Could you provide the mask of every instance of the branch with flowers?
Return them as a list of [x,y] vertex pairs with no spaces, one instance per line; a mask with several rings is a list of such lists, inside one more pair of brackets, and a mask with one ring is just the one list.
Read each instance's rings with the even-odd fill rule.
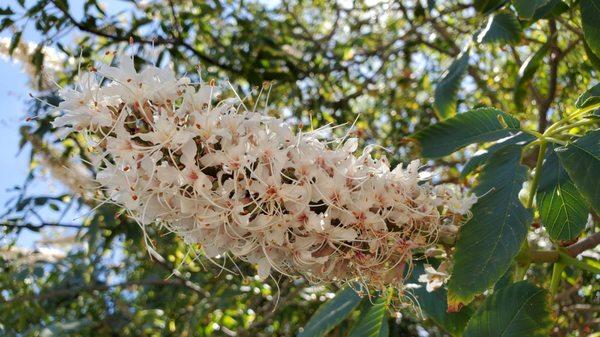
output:
[[[425,181],[418,161],[391,170],[385,157],[373,159],[371,146],[355,157],[359,140],[345,136],[328,142],[322,137],[333,134],[333,127],[297,132],[280,120],[261,113],[260,99],[265,90],[264,106],[268,104],[270,87],[264,85],[252,106],[248,97],[223,99],[215,82],[193,84],[189,78],[177,78],[170,70],[149,66],[137,72],[131,56],[120,56],[118,67],[102,64],[83,75],[75,89],[63,89],[54,126],[75,131],[84,136],[90,147],[97,180],[109,201],[123,207],[144,231],[150,254],[160,259],[144,229],[149,225],[156,224],[179,235],[189,244],[197,244],[208,259],[229,255],[256,265],[259,278],[263,281],[274,272],[292,277],[300,274],[311,282],[342,283],[360,289],[358,294],[393,293],[397,309],[406,306],[404,293],[411,287],[405,280],[413,267],[416,252],[422,252],[436,245],[440,230],[464,223],[454,249],[453,260],[444,262],[437,271],[428,265],[419,281],[428,283],[427,292],[433,292],[448,280],[448,310],[455,313],[474,300],[476,295],[495,282],[516,260],[515,280],[523,278],[530,262],[552,258],[555,265],[550,291],[556,293],[565,264],[596,273],[600,269],[571,256],[578,248],[548,252],[530,251],[525,237],[535,199],[543,222],[552,218],[557,229],[549,228],[551,238],[561,239],[566,225],[571,238],[574,224],[556,222],[560,214],[548,215],[544,207],[544,193],[557,194],[564,202],[565,184],[574,184],[582,192],[568,191],[569,197],[582,204],[586,197],[594,208],[593,191],[584,185],[590,178],[588,168],[570,164],[565,158],[582,149],[586,154],[598,135],[593,132],[570,145],[564,132],[581,125],[595,123],[592,119],[580,119],[600,107],[599,103],[582,102],[579,109],[549,127],[543,134],[523,128],[514,117],[496,109],[480,108],[446,119],[411,136],[426,157],[441,157],[472,143],[520,137],[520,141],[502,146],[486,160],[473,192],[479,199],[454,185],[432,185]],[[527,190],[526,207],[519,201],[518,193],[527,178],[527,169],[519,163],[522,153],[537,145],[539,149],[534,174]],[[482,237],[485,226],[495,235],[495,243],[482,259],[466,255],[464,248],[489,244]],[[538,288],[526,283],[515,283],[515,291],[539,294]],[[575,247],[589,247],[587,242]]]
[[[353,155],[358,145],[358,139],[346,138],[325,141],[321,138],[331,133],[333,127],[295,133],[283,121],[261,113],[260,95],[253,106],[248,106],[247,98],[219,99],[216,83],[192,83],[188,77],[176,78],[171,70],[148,66],[138,72],[134,67],[132,56],[120,56],[119,67],[102,64],[92,73],[83,74],[76,88],[61,90],[62,101],[56,110],[62,114],[54,121],[54,127],[66,127],[81,134],[88,140],[97,174],[96,179],[110,201],[122,206],[143,228],[154,223],[178,234],[189,244],[199,244],[205,256],[210,259],[226,254],[256,264],[259,277],[264,280],[274,271],[288,276],[301,275],[314,282],[359,283],[366,289],[381,290],[391,285],[402,289],[405,270],[412,267],[413,251],[433,245],[442,222],[458,222],[477,199],[453,185],[430,185],[419,171],[420,162],[414,161],[406,169],[399,165],[391,171],[386,158],[374,159],[370,154],[375,147],[369,146],[358,156]],[[270,88],[263,86],[266,106]],[[148,238],[150,254],[157,256]]]
[[[600,85],[591,86],[600,67],[598,1],[384,1],[286,2],[276,5],[250,1],[208,1],[128,2],[119,14],[95,0],[85,1],[81,14],[76,1],[40,0],[0,6],[0,28],[11,36],[0,38],[0,54],[21,63],[34,91],[19,147],[31,152],[30,172],[0,221],[4,242],[17,242],[28,234],[71,233],[69,240],[83,240],[87,244],[52,257],[17,249],[4,250],[1,301],[20,315],[0,315],[2,333],[19,335],[42,329],[84,335],[78,328],[96,314],[111,324],[88,325],[88,331],[101,335],[201,334],[210,335],[388,336],[402,333],[419,335],[423,326],[431,336],[544,336],[586,335],[599,328],[593,312],[598,272],[598,201]],[[47,173],[69,192],[32,195],[29,183]],[[38,44],[24,42],[32,23],[41,36]],[[73,207],[86,214],[81,218],[63,221]],[[81,320],[55,325],[49,324],[71,318]],[[232,78],[232,83],[201,78]],[[65,41],[76,30],[75,43]],[[347,130],[338,124],[354,120]]]

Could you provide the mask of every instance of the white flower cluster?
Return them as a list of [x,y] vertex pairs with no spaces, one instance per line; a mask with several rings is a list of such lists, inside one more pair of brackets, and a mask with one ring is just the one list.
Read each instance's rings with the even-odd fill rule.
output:
[[61,149],[54,147],[46,142],[39,136],[35,134],[26,134],[27,140],[31,146],[36,159],[39,163],[49,174],[53,179],[61,183],[72,193],[88,204],[93,201],[97,185],[90,172],[82,163],[71,159],[63,158]]
[[[11,39],[6,37],[0,37],[0,59],[6,60],[10,59],[21,64],[24,72],[28,75],[29,81],[29,85],[36,90],[44,90],[53,87],[53,82],[57,73],[63,69],[64,58],[53,48],[46,46],[42,47],[41,51],[44,55],[44,63],[41,72],[42,80],[38,81],[38,72],[33,62],[32,58],[37,47],[37,43],[20,41],[13,50],[12,55],[10,53]],[[72,59],[69,59],[70,64],[74,62]]]
[[326,143],[317,131],[295,133],[284,121],[247,109],[240,99],[217,99],[215,83],[193,84],[188,77],[176,78],[172,70],[149,66],[137,73],[131,57],[121,57],[119,68],[102,64],[94,72],[82,75],[76,90],[66,89],[61,92],[63,100],[58,109],[64,113],[54,121],[55,127],[69,127],[87,135],[92,147],[97,150],[97,179],[112,201],[122,206],[142,225],[159,223],[184,238],[187,243],[200,245],[205,255],[210,258],[227,254],[257,265],[258,275],[264,279],[274,270],[287,275],[302,275],[315,282],[356,281],[374,286],[401,285],[405,268],[410,266],[413,251],[432,245],[441,221],[467,211],[477,198],[462,196],[460,189],[435,187],[419,178],[419,160],[404,168],[400,165],[391,171],[386,158],[374,159],[370,154],[372,147],[368,147],[356,156],[357,139]]
[[35,249],[12,246],[0,248],[0,259],[7,260],[17,265],[33,265],[38,262],[55,263],[65,258],[67,255],[66,251],[51,247],[36,247]]

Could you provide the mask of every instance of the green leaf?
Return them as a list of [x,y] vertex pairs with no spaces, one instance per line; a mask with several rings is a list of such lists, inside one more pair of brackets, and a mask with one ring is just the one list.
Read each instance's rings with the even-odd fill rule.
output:
[[600,102],[600,82],[589,89],[585,91],[582,95],[578,97],[577,101],[575,103],[576,107],[580,109]]
[[361,315],[358,320],[352,328],[348,337],[374,337],[385,336],[381,333],[388,330],[387,325],[387,301],[385,295],[378,298],[371,304],[367,308],[366,312],[361,312]]
[[584,49],[589,60],[592,65],[598,70],[600,70],[600,57],[597,56],[591,49],[586,41],[584,39],[583,43]]
[[[477,108],[437,123],[426,128],[415,134],[412,138],[416,140],[420,146],[422,155],[426,157],[433,158],[441,157],[452,153],[472,143],[478,143],[496,140],[510,136],[520,130],[519,120],[497,109],[491,108]],[[504,121],[505,125],[500,120]]]
[[498,8],[503,5],[506,1],[504,0],[474,0],[473,5],[478,12],[485,13],[489,12]]
[[0,22],[0,32],[2,31],[13,24],[14,24],[14,22],[11,18],[7,17],[5,18],[3,18]]
[[523,18],[528,19],[532,18],[536,10],[547,3],[549,0],[514,0],[513,2],[519,16],[519,17]]
[[502,42],[515,43],[520,40],[521,27],[515,15],[511,12],[507,11],[503,11],[495,14],[489,18],[486,26],[477,37],[477,41],[481,43],[489,43]]
[[482,165],[489,159],[489,157],[506,146],[518,144],[522,146],[527,144],[536,139],[534,136],[521,132],[506,139],[500,141],[486,149],[485,151],[474,155],[468,160],[461,171],[461,176],[464,177],[473,171],[473,170]]
[[496,291],[509,285],[513,284],[514,280],[514,276],[515,270],[514,265],[510,267],[509,267],[505,273],[503,275],[495,284],[493,289]]
[[600,130],[596,130],[588,133],[574,142],[564,147],[556,149],[560,161],[563,166],[579,191],[597,213],[600,213],[600,185],[598,181],[600,169]]
[[44,53],[42,52],[43,46],[44,45],[40,43],[35,49],[30,58],[31,64],[35,67],[36,73],[36,74],[40,74],[43,65],[44,57]]
[[597,18],[600,18],[600,1],[596,0],[581,0],[579,3],[580,7],[581,17],[584,35],[585,41],[586,39],[588,45],[595,55],[600,55],[600,20]]
[[303,331],[298,334],[298,337],[311,337],[324,336],[346,318],[361,301],[361,297],[351,288],[347,286],[337,292],[335,297],[331,300],[321,305],[317,311],[313,315],[304,327]]
[[54,0],[54,4],[60,9],[65,12],[68,12],[69,8],[69,5],[67,0]]
[[[445,288],[441,287],[432,292],[428,292],[425,286],[421,283],[422,287],[413,290],[413,293],[416,298],[423,313],[436,324],[444,330],[454,336],[461,334],[474,311],[470,306],[463,307],[459,312],[447,312],[447,292]],[[422,262],[415,265],[410,278],[412,283],[418,284],[418,277],[425,272]]]
[[14,11],[8,6],[4,7],[6,8],[1,8],[0,6],[0,15],[13,15],[14,13]]
[[549,49],[549,44],[545,43],[542,47],[533,54],[528,57],[523,63],[518,71],[517,80],[514,91],[514,99],[515,103],[520,110],[523,106],[523,100],[526,93],[525,86],[530,82],[542,63],[543,60]]
[[487,298],[470,320],[464,332],[463,337],[545,337],[549,336],[549,331],[552,325],[550,317],[550,310],[547,292],[525,281],[520,281],[499,290]]
[[18,45],[21,39],[22,32],[20,31],[18,31],[12,36],[11,41],[9,47],[9,55],[11,56]]
[[585,199],[580,194],[562,166],[555,151],[551,148],[547,152],[544,164],[540,173],[541,176],[536,198],[541,221],[551,238],[555,240],[570,240],[577,237],[585,227],[588,217],[588,211]]
[[454,260],[455,264],[448,286],[448,300],[449,310],[455,310],[463,304],[469,303],[475,296],[491,287],[506,271],[517,254],[526,235],[532,215],[519,201],[518,194],[526,177],[527,168],[520,164],[521,147],[516,145],[510,145],[496,152],[490,157],[480,175],[478,184],[474,190],[475,194],[481,197],[472,209],[472,217],[461,228],[455,248]]
[[456,114],[456,96],[462,80],[468,69],[469,57],[469,51],[467,50],[460,55],[442,75],[434,91],[434,104],[433,104],[436,114],[440,120],[450,117]]
[[549,0],[546,4],[541,6],[536,9],[534,14],[531,20],[533,22],[537,21],[543,18],[551,18],[559,16],[563,13],[569,10],[570,6],[561,0]]

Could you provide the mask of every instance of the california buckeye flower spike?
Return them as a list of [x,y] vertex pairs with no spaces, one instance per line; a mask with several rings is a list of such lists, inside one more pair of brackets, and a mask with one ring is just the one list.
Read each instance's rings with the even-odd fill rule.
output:
[[214,83],[195,84],[187,77],[177,77],[171,69],[149,65],[137,72],[132,56],[121,56],[118,67],[103,64],[81,76],[75,88],[63,88],[55,126],[84,134],[93,150],[97,181],[110,200],[121,207],[142,226],[157,224],[182,237],[186,243],[200,246],[205,257],[229,256],[255,264],[260,278],[264,279],[275,271],[288,276],[303,276],[312,282],[357,282],[381,289],[390,285],[400,287],[416,251],[425,249],[434,244],[441,224],[465,214],[477,199],[453,185],[435,185],[421,179],[418,160],[391,169],[385,156],[375,160],[371,155],[372,146],[357,153],[358,140],[354,138],[325,142],[318,131],[296,132],[284,121],[247,108],[238,97],[220,99]]

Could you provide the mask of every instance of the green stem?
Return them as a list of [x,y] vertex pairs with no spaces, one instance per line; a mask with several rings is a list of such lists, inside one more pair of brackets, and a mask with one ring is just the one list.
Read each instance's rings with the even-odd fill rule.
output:
[[587,107],[576,110],[572,113],[548,127],[544,133],[544,135],[549,135],[553,133],[558,127],[566,123],[571,120],[584,114],[597,109],[600,108],[600,103],[596,103]]
[[550,137],[544,137],[544,141],[545,139],[546,141],[562,145],[566,145],[569,144],[565,141],[558,139]]
[[555,295],[557,292],[558,288],[560,284],[562,273],[565,267],[565,265],[559,262],[555,263],[554,262],[551,281],[550,290],[551,295]]
[[597,121],[593,119],[585,119],[578,122],[571,124],[559,127],[554,130],[553,131],[551,135],[553,135],[561,133],[561,132],[569,130],[573,128],[590,124],[592,124]]
[[391,302],[393,297],[394,292],[394,288],[392,287],[388,287],[387,291],[386,302],[386,308],[389,308]]
[[540,176],[543,161],[546,150],[547,144],[545,140],[541,140],[539,148],[538,156],[536,164],[535,173],[530,189],[528,202],[527,204],[527,208],[532,208],[533,204],[534,196],[536,191]]
[[516,264],[515,268],[514,277],[515,281],[523,280],[525,276],[531,262],[529,252],[530,251],[528,241],[529,240],[525,239],[521,246],[516,258]]
[[544,137],[544,135],[536,131],[523,128],[521,128],[521,132],[523,132],[531,135],[539,139],[545,138]]
[[600,268],[594,267],[596,266],[591,265],[572,257],[567,254],[563,252],[559,252],[559,262],[577,267],[583,270],[585,270],[596,274],[600,274]]

